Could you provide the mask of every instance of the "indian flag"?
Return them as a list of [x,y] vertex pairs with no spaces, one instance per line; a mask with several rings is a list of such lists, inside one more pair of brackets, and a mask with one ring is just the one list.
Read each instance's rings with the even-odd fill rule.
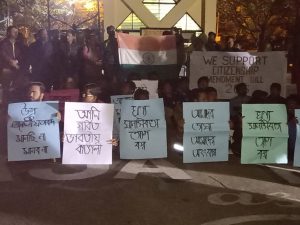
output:
[[121,33],[117,34],[118,45],[119,61],[124,71],[128,73],[133,72],[140,74],[143,77],[150,73],[156,73],[160,78],[164,78],[177,77],[176,73],[177,67],[177,57],[176,38],[174,35],[160,36],[135,36],[127,34]]

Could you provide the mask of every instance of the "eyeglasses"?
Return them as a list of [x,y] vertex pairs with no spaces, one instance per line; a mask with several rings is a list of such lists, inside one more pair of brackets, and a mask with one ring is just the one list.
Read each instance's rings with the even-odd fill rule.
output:
[[94,97],[94,95],[90,94],[82,94],[82,98]]

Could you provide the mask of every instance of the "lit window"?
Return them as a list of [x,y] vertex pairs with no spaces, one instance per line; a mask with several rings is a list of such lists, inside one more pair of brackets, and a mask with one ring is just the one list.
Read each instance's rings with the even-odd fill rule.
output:
[[194,31],[201,30],[200,26],[191,18],[189,14],[185,14],[175,25],[175,27],[180,28],[183,30]]
[[176,4],[177,3],[173,0],[144,0],[143,3],[148,10],[159,20],[163,19],[172,9]]
[[123,30],[128,31],[128,30],[132,31],[136,30],[138,31],[141,29],[139,28],[144,28],[145,26],[141,20],[133,13],[131,13],[121,24],[118,28],[119,30]]

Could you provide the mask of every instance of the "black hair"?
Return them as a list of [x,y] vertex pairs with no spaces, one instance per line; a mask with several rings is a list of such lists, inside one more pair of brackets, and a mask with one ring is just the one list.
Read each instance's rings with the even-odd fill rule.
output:
[[270,89],[277,89],[281,91],[281,84],[277,83],[272,83],[270,87]]
[[207,95],[207,91],[202,89],[196,89],[193,93],[193,97],[192,95],[193,99],[197,99],[198,98],[199,94],[203,94],[203,93]]
[[12,25],[13,26],[8,26],[6,32],[7,30],[7,34],[9,34],[10,33],[12,29],[19,29],[17,27]]
[[137,89],[136,88],[136,84],[132,81],[127,81],[128,84],[130,89],[133,90]]
[[27,90],[33,86],[39,86],[40,87],[40,91],[41,93],[45,93],[46,89],[44,84],[41,82],[30,82],[27,87]]
[[217,93],[217,90],[213,87],[208,87],[205,89],[206,93],[213,93],[211,92]]
[[197,82],[198,84],[203,81],[209,82],[209,78],[207,76],[203,76],[199,78]]
[[129,80],[127,81],[123,83],[122,83],[121,87],[125,87],[123,86],[128,85],[131,91],[132,89],[134,91],[136,89],[136,85],[133,81]]
[[211,31],[211,32],[208,33],[208,36],[212,35],[216,36],[216,33]]
[[237,91],[241,89],[241,88],[246,87],[247,89],[247,85],[244,83],[240,83],[234,86],[236,87],[234,88],[236,92]]
[[83,92],[87,92],[88,91],[93,95],[98,97],[100,95],[101,91],[100,87],[96,84],[94,83],[88,83],[90,84],[86,84],[83,89]]
[[137,100],[139,100],[141,96],[145,95],[146,97],[147,95],[149,99],[149,92],[146,90],[139,88],[135,91],[134,95],[134,99]]

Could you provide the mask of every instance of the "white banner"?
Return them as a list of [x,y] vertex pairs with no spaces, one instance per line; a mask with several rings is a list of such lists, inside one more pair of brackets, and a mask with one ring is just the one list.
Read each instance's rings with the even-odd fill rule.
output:
[[152,99],[157,99],[158,97],[158,92],[157,94],[158,86],[158,80],[135,80],[133,81],[136,85],[137,90],[138,88],[146,90],[149,92],[149,98]]
[[63,156],[63,164],[112,164],[112,144],[107,142],[112,139],[112,137],[114,106],[111,104],[89,103],[74,103],[66,102],[65,107],[64,141]]
[[269,92],[270,85],[275,82],[282,84],[282,95],[285,96],[285,76],[287,72],[287,61],[285,52],[258,52],[254,53],[246,52],[203,52],[195,51],[191,54],[190,71],[190,89],[197,88],[197,82],[200,77],[207,76],[210,81],[209,85],[217,89],[219,99],[229,99],[235,96],[236,94],[234,90],[235,85],[239,83],[246,83],[248,86],[250,96],[254,90],[261,90]]

